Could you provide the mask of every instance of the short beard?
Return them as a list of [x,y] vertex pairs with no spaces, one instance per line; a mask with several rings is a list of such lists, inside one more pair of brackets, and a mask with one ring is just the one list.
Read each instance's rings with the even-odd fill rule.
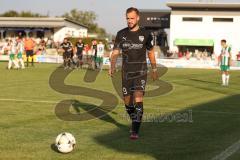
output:
[[137,26],[137,23],[132,26],[132,27],[129,26],[127,27],[131,30]]

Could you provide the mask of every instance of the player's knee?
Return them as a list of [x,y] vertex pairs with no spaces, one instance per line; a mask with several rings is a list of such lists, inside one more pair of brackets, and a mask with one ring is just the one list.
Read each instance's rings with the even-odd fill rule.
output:
[[135,103],[139,103],[143,102],[143,96],[135,96]]
[[141,91],[136,91],[134,94],[136,104],[138,102],[143,102],[143,92]]

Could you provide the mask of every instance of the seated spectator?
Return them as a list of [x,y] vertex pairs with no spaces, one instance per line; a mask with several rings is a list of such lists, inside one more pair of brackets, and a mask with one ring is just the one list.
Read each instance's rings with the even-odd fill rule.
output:
[[182,51],[178,52],[178,58],[182,58],[183,57],[183,53],[181,52]]
[[46,44],[43,38],[40,42],[38,50],[39,51],[41,52],[39,53],[43,55],[46,54]]
[[240,50],[236,56],[237,56],[237,61],[240,61]]

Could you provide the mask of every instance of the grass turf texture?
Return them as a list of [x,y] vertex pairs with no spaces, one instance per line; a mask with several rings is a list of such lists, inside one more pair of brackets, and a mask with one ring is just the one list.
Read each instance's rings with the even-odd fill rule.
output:
[[[159,119],[165,115],[181,113],[192,113],[192,118],[193,122],[162,121],[161,123],[153,122],[147,122],[142,125],[140,137],[139,141],[133,141],[129,140],[129,126],[130,122],[123,118],[125,114],[125,110],[119,97],[119,103],[116,109],[101,119],[96,119],[89,121],[63,121],[57,118],[54,111],[56,104],[60,101],[66,99],[75,99],[86,104],[93,105],[97,105],[102,102],[98,99],[77,95],[60,94],[49,87],[49,77],[58,65],[54,64],[37,64],[34,68],[30,67],[24,70],[5,70],[7,63],[1,61],[0,66],[1,79],[0,77],[0,139],[1,143],[0,148],[0,159],[9,160],[31,159],[42,160],[77,160],[81,159],[85,160],[101,159],[108,160],[150,160],[154,159],[163,160],[206,160],[212,158],[240,139],[240,106],[240,71],[231,71],[230,87],[221,87],[221,77],[218,70],[184,69],[170,69],[161,79],[172,84],[174,89],[169,93],[165,95],[144,99],[144,111],[145,115],[153,115]],[[66,78],[65,83],[68,84],[87,87],[105,91],[117,95],[108,76],[106,71],[101,72],[94,83],[87,83],[82,81],[86,70],[75,70]],[[77,143],[76,147],[72,153],[68,154],[62,154],[55,152],[52,145],[57,135],[63,131],[70,132],[75,136]],[[239,151],[229,157],[229,160],[239,160]],[[73,113],[77,112],[71,108]],[[80,112],[85,111],[80,108]]]

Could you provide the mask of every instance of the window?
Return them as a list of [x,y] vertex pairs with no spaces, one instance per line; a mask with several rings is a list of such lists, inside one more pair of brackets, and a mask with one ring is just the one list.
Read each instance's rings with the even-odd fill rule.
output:
[[185,21],[191,21],[198,22],[202,22],[203,18],[201,17],[182,17],[184,18],[181,20]]
[[233,18],[213,18],[213,22],[233,22]]

